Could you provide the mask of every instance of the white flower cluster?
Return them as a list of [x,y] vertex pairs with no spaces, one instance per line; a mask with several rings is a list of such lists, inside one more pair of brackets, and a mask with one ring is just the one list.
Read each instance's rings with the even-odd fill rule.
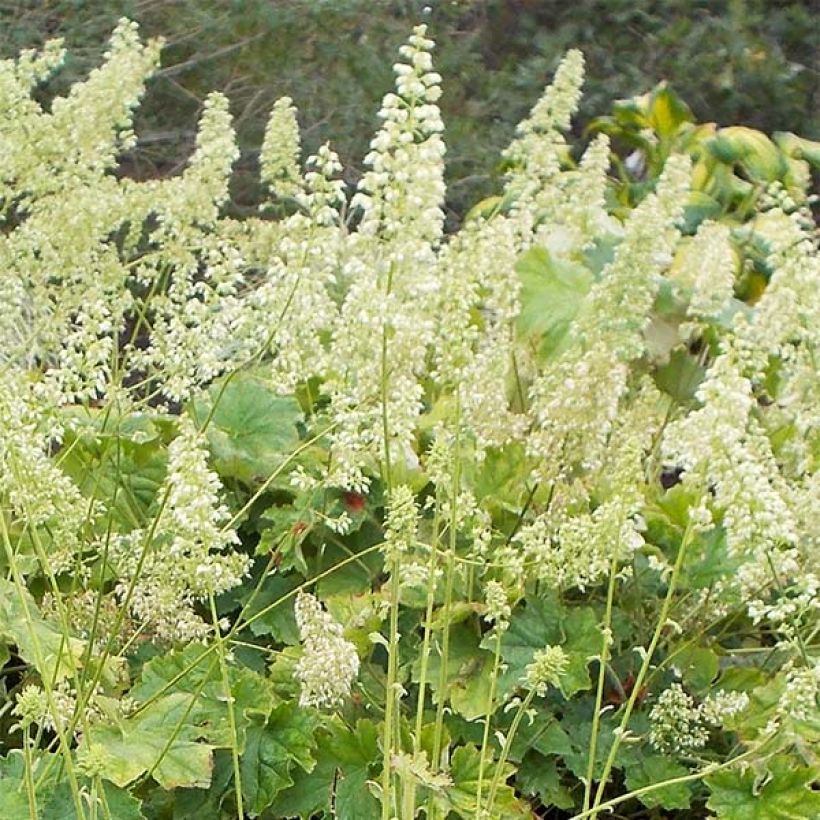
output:
[[577,169],[564,172],[559,178],[553,181],[553,187],[562,191],[560,207],[538,225],[535,235],[535,241],[557,255],[570,257],[591,247],[596,238],[619,234],[622,228],[606,211],[607,172],[610,164],[610,143],[607,135],[599,134],[588,146]]
[[734,353],[730,349],[715,360],[697,394],[702,407],[668,426],[664,440],[666,456],[673,463],[680,465],[691,475],[703,475],[714,487],[716,505],[723,510],[730,552],[735,555],[752,555],[764,559],[765,552],[796,542],[796,531],[792,515],[785,498],[785,490],[767,438],[751,416],[754,400],[751,382],[740,373]]
[[689,183],[690,163],[687,157],[671,156],[659,182],[656,193],[646,198],[630,215],[612,261],[605,267],[586,300],[574,324],[575,343],[536,379],[531,389],[532,411],[539,424],[526,443],[529,451],[544,460],[539,470],[542,477],[550,480],[556,477],[556,470],[568,470],[579,463],[586,469],[595,469],[599,466],[627,381],[627,364],[643,353],[645,345],[643,333],[661,274],[670,263],[678,234],[676,224],[680,220]]
[[716,318],[725,310],[733,294],[736,266],[735,256],[731,242],[731,234],[728,227],[720,223],[706,221],[700,225],[694,237],[682,246],[672,272],[672,280],[690,290],[687,314],[694,319]]
[[820,297],[816,284],[820,275],[820,257],[814,232],[807,229],[799,215],[794,213],[788,215],[779,210],[773,210],[759,216],[754,223],[755,234],[769,244],[769,260],[774,272],[749,321],[736,326],[739,343],[745,354],[744,367],[750,377],[761,378],[769,356],[775,356],[788,363],[801,347],[817,348],[817,328],[820,321]]
[[296,666],[295,675],[301,686],[300,705],[328,709],[334,709],[341,705],[348,696],[359,671],[359,659],[354,645],[343,637],[343,628],[322,607],[319,601],[312,595],[300,592],[295,601],[295,614],[304,651]]
[[747,694],[740,692],[718,691],[696,706],[692,697],[684,691],[680,683],[673,683],[659,695],[649,715],[651,725],[649,733],[649,740],[655,748],[664,753],[686,755],[703,748],[709,740],[710,727],[719,727],[725,719],[741,713],[750,702]]
[[179,434],[170,445],[168,471],[160,496],[165,502],[154,531],[154,538],[147,544],[150,533],[134,530],[117,545],[113,555],[120,574],[117,592],[121,600],[125,600],[131,591],[130,607],[135,619],[150,626],[158,639],[184,641],[205,637],[211,628],[194,610],[195,603],[216,596],[241,583],[249,568],[250,558],[230,548],[239,542],[235,531],[225,526],[229,516],[227,508],[219,502],[218,494],[221,487],[218,477],[208,466],[203,438],[189,418],[182,416]]
[[485,582],[485,617],[493,626],[493,630],[504,631],[508,628],[512,610],[506,589],[502,583],[495,579]]
[[536,651],[533,657],[533,661],[526,667],[524,681],[526,688],[543,697],[546,693],[549,686],[558,687],[560,680],[560,676],[565,672],[569,659],[561,646],[548,646],[543,649]]
[[385,239],[405,237],[409,234],[432,241],[440,236],[443,219],[441,207],[444,195],[442,159],[445,149],[441,134],[443,127],[437,102],[441,96],[440,75],[433,71],[431,52],[434,42],[426,38],[426,26],[420,24],[400,51],[406,62],[395,64],[396,92],[384,96],[379,114],[384,123],[371,144],[371,150],[364,160],[370,168],[360,180],[359,189],[351,204],[362,208],[364,212],[359,230],[365,235],[378,233]]
[[820,706],[820,662],[816,661],[812,665],[790,669],[786,675],[784,692],[778,704],[778,714],[783,717],[787,717],[800,721],[809,720],[817,717]]
[[[571,51],[505,153],[511,167],[503,198],[469,216],[457,237],[444,237],[444,145],[432,41],[419,26],[403,49],[357,191],[348,204],[338,156],[325,144],[301,167],[296,111],[288,97],[275,103],[260,156],[261,177],[287,216],[234,221],[221,214],[237,149],[227,98],[216,93],[206,100],[190,165],[176,178],[139,183],[111,175],[118,154],[134,142],[130,114],[158,57],[158,43],[141,44],[131,23],[119,25],[104,65],[46,112],[31,99],[31,90],[63,57],[58,43],[0,64],[0,106],[6,114],[0,164],[0,220],[0,497],[16,529],[41,539],[54,569],[67,570],[85,549],[79,536],[90,508],[51,453],[59,437],[56,410],[70,403],[118,405],[118,413],[167,399],[183,404],[222,373],[260,357],[280,392],[305,391],[313,420],[328,425],[329,458],[322,476],[294,475],[305,491],[336,485],[364,494],[377,474],[391,489],[384,555],[395,564],[401,555],[404,585],[434,584],[440,567],[413,554],[428,529],[405,482],[423,472],[434,488],[433,515],[484,581],[489,561],[494,580],[485,581],[487,616],[498,628],[509,618],[506,597],[534,578],[553,587],[589,588],[643,545],[642,507],[659,451],[701,495],[690,511],[692,527],[724,527],[737,572],[711,596],[725,607],[762,588],[748,603],[751,616],[768,619],[790,641],[818,607],[819,524],[820,380],[816,378],[820,297],[817,244],[798,202],[773,197],[774,207],[738,228],[706,222],[690,240],[678,235],[692,173],[689,158],[671,155],[655,190],[621,223],[607,212],[609,140],[599,135],[575,165],[563,137],[580,98],[584,58]],[[183,415],[160,498],[165,498],[156,528],[117,532],[111,558],[120,574],[117,593],[141,628],[164,640],[202,638],[210,628],[196,611],[202,602],[242,581],[249,559],[239,553],[201,435]],[[656,389],[638,384],[633,372],[651,361],[648,324],[664,275],[688,297],[688,318],[722,336],[718,357],[709,363],[693,409],[674,406],[658,449],[662,412]],[[564,339],[548,352],[522,338],[520,257],[532,248],[545,248],[556,263],[588,274]],[[330,643],[304,655],[301,668],[308,703],[337,704],[359,661],[314,598],[296,602],[305,626],[321,622]],[[730,314],[737,239],[768,245],[771,280],[759,300],[736,314],[729,335],[720,328]],[[494,531],[495,504],[523,519],[504,534]],[[534,479],[531,487],[514,490],[504,484],[507,464]],[[533,668],[532,685],[546,681],[548,653]],[[344,533],[353,520],[345,513],[327,524]],[[344,673],[328,690],[334,652]],[[687,706],[683,692],[668,695],[671,704]]]
[[275,195],[282,198],[295,198],[303,192],[303,181],[299,166],[299,159],[301,150],[299,129],[296,117],[296,110],[290,97],[282,97],[275,102],[266,127],[259,160],[262,180]]
[[554,192],[550,183],[560,173],[562,156],[566,143],[561,133],[569,128],[571,119],[579,103],[584,76],[584,58],[580,51],[570,50],[561,61],[551,84],[535,105],[527,118],[518,125],[515,139],[503,154],[513,165],[507,189],[516,196],[518,213],[523,214],[533,206],[538,210],[554,211]]
[[29,531],[27,537],[42,546],[52,572],[60,573],[75,565],[81,550],[81,531],[90,510],[75,483],[59,468],[49,453],[61,432],[53,417],[47,413],[34,385],[14,369],[0,369],[0,496],[11,515],[11,521],[21,521]]
[[21,727],[40,726],[49,731],[65,731],[71,723],[75,722],[74,734],[79,739],[86,724],[95,722],[106,716],[116,714],[123,718],[133,706],[133,702],[129,697],[118,700],[104,695],[101,685],[97,687],[85,701],[82,717],[77,721],[78,693],[68,680],[62,680],[52,686],[48,695],[42,687],[35,684],[26,684],[17,696],[13,710],[13,714],[18,717]]
[[[372,143],[366,161],[368,168],[350,205],[363,210],[357,232],[349,236],[341,271],[348,288],[332,331],[327,367],[327,388],[331,396],[331,415],[338,425],[332,434],[334,445],[334,483],[360,490],[368,485],[362,468],[412,453],[415,429],[422,406],[423,391],[418,379],[424,369],[433,323],[428,302],[437,290],[435,248],[441,238],[444,196],[442,123],[436,102],[440,96],[439,75],[431,70],[431,42],[420,25],[401,52],[407,62],[396,64],[396,93],[386,95],[379,116],[385,121]],[[384,434],[384,417],[389,425],[388,439]]]
[[418,510],[413,492],[407,485],[400,485],[389,494],[385,524],[385,541],[384,552],[388,566],[394,566],[406,554],[412,552],[416,539],[416,532],[418,524]]
[[316,224],[328,226],[338,224],[341,218],[340,211],[346,202],[346,182],[336,177],[343,169],[337,154],[325,142],[314,155],[309,156],[306,162],[307,170],[304,176],[305,190],[298,198],[299,204],[303,206]]

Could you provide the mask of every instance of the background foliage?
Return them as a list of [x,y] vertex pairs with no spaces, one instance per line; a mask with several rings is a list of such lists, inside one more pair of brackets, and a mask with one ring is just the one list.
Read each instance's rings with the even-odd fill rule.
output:
[[453,224],[473,202],[498,188],[500,170],[497,157],[568,47],[584,50],[589,78],[577,123],[586,124],[592,115],[606,111],[615,99],[643,93],[665,78],[673,79],[676,92],[692,106],[696,120],[750,126],[768,132],[785,129],[815,140],[820,133],[817,63],[818,36],[810,3],[781,0],[585,0],[569,3],[552,0],[276,0],[76,0],[26,1],[0,4],[0,57],[8,57],[57,35],[65,38],[70,62],[40,92],[45,98],[64,91],[99,62],[110,32],[121,15],[140,23],[143,35],[166,38],[162,69],[152,80],[135,122],[140,141],[128,158],[127,173],[145,178],[179,171],[190,151],[205,94],[220,89],[230,97],[241,151],[232,190],[235,209],[245,211],[261,198],[256,165],[266,117],[275,98],[290,95],[298,107],[305,149],[309,153],[331,138],[351,183],[360,175],[379,100],[392,85],[392,70],[384,54],[394,54],[411,26],[425,18],[437,43],[436,65],[446,80],[441,106],[447,130],[448,216]]

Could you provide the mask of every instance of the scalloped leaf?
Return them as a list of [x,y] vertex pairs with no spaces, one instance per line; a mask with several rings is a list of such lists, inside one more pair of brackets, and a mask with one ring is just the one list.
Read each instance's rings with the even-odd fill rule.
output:
[[717,814],[718,820],[805,820],[812,817],[820,817],[820,792],[812,790],[812,784],[817,784],[818,772],[809,767],[802,767],[783,755],[772,758],[769,762],[767,775],[761,780],[751,768],[745,771],[729,770],[721,771],[707,777],[705,781],[710,791],[706,806]]
[[244,374],[214,384],[205,395],[193,402],[194,415],[202,424],[213,410],[206,433],[216,469],[221,476],[234,478],[247,483],[267,478],[299,444],[297,425],[304,415],[295,397],[280,395],[259,378]]

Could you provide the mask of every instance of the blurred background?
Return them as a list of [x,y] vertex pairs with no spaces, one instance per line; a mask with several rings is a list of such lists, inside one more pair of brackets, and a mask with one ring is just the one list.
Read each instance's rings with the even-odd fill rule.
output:
[[242,152],[233,184],[232,211],[254,212],[260,196],[256,166],[266,118],[276,97],[290,95],[298,108],[306,155],[328,139],[341,156],[349,182],[356,182],[374,128],[380,97],[391,87],[397,50],[416,22],[425,21],[437,43],[436,64],[444,79],[442,105],[446,128],[450,220],[456,222],[472,203],[498,189],[500,152],[510,139],[516,124],[535,102],[566,48],[581,47],[588,61],[585,94],[576,126],[578,136],[592,117],[607,113],[614,100],[648,92],[663,78],[690,106],[697,121],[748,125],[764,131],[792,131],[814,140],[820,137],[818,59],[820,51],[820,20],[815,3],[784,0],[394,0],[31,0],[27,2],[0,2],[0,56],[11,57],[52,37],[63,37],[69,53],[64,69],[38,92],[45,104],[100,63],[111,30],[122,15],[139,22],[144,36],[164,37],[163,67],[152,80],[135,122],[140,143],[123,161],[124,172],[141,179],[178,172],[190,153],[201,103],[210,90],[223,90],[230,98]]

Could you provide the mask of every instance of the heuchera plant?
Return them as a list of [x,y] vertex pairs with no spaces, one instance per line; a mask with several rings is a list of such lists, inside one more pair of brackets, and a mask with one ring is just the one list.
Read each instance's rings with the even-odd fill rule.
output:
[[[820,815],[818,597],[820,554],[820,265],[807,188],[816,147],[795,137],[776,146],[740,131],[697,130],[664,87],[604,123],[578,160],[564,137],[581,94],[583,55],[571,50],[506,152],[507,187],[472,211],[457,234],[444,236],[444,142],[432,43],[422,25],[402,48],[362,177],[351,191],[328,144],[301,164],[296,111],[288,98],[274,106],[259,161],[269,199],[256,219],[223,216],[236,149],[227,98],[215,93],[205,101],[193,156],[179,177],[139,182],[116,175],[118,158],[135,143],[131,117],[161,52],[125,20],[115,32],[104,64],[45,110],[31,92],[63,59],[59,42],[0,64],[0,810],[3,818],[491,818],[630,815],[798,818]],[[615,140],[632,133],[628,162],[613,153],[607,127]]]

